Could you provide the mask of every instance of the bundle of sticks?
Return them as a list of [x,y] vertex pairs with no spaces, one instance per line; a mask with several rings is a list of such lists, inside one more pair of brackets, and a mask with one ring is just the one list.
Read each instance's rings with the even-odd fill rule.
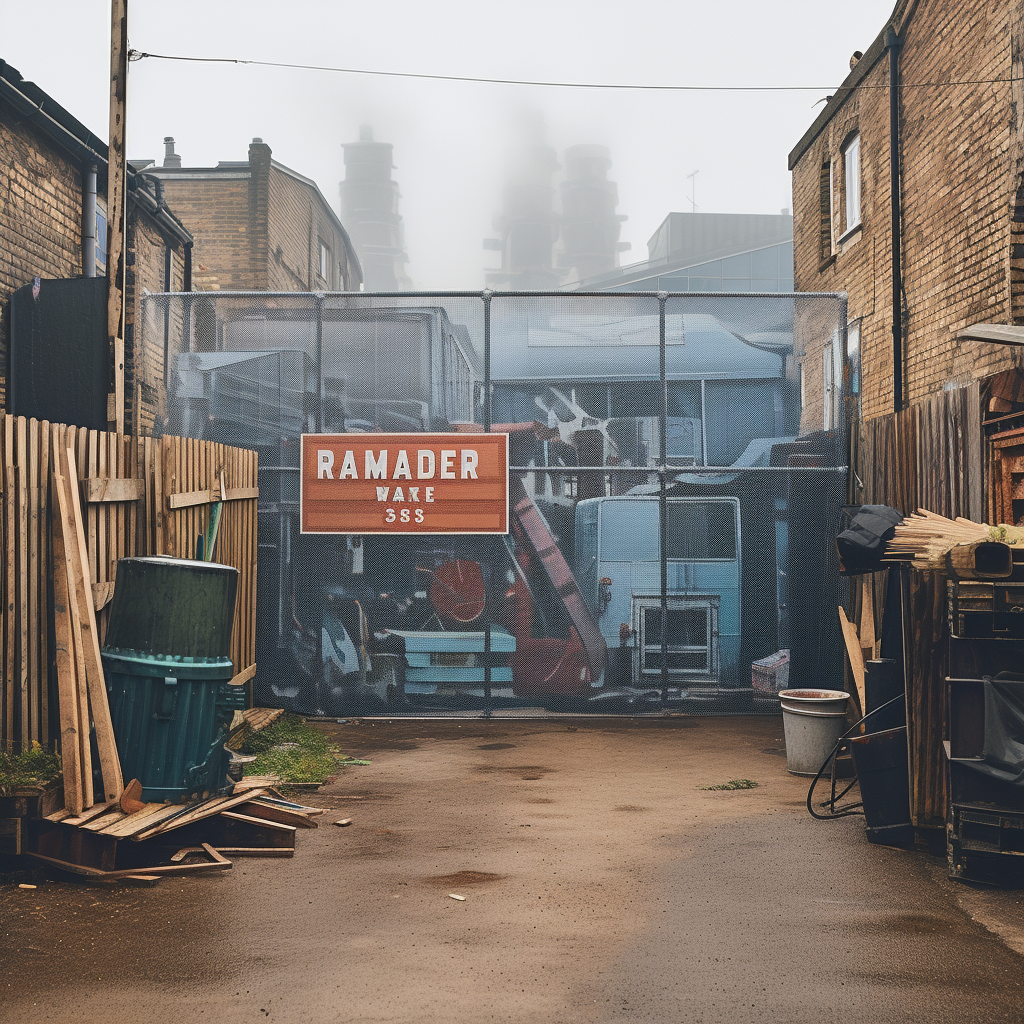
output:
[[1024,545],[1024,528],[1002,525],[994,527],[959,517],[953,520],[920,508],[895,527],[895,535],[886,548],[886,561],[910,561],[913,567],[927,571],[939,571],[945,568],[947,554],[955,547],[987,541],[995,541],[1011,545]]

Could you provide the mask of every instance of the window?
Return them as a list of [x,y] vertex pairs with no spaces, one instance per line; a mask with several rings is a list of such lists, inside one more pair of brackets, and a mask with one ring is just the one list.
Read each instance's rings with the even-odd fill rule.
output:
[[105,274],[107,259],[107,222],[105,212],[97,206],[96,213],[96,231],[95,250],[96,272]]
[[835,331],[830,343],[824,346],[822,352],[822,379],[823,413],[822,429],[826,430],[837,429],[840,425],[840,402],[842,395],[842,351],[839,332]]
[[320,246],[319,275],[327,284],[331,284],[332,261],[330,249],[321,241]]
[[[669,598],[666,620],[667,665],[670,676],[717,679],[720,669],[719,646],[719,610],[720,599],[718,595],[703,595],[690,598]],[[660,600],[652,595],[634,595],[633,612],[633,628],[638,635],[639,645],[634,657],[634,669],[643,675],[660,676],[662,665],[662,612]]]
[[860,414],[861,372],[861,321],[857,320],[848,325],[847,334],[847,356],[849,371],[849,396],[851,412],[859,418]]
[[826,160],[821,164],[819,186],[820,254],[822,260],[826,260],[832,255],[833,249],[832,214],[832,167],[831,160]]
[[860,151],[860,141],[859,134],[854,134],[843,148],[845,205],[845,233],[861,224]]
[[667,534],[668,538],[668,558],[686,560],[721,559],[735,560],[736,556],[736,521],[735,506],[730,502],[683,502],[669,501],[668,506]]
[[657,500],[615,500],[602,503],[600,534],[601,561],[646,562],[657,562],[659,558],[659,509]]
[[847,334],[847,354],[850,370],[850,395],[859,400],[861,389],[861,324],[859,320],[849,324]]

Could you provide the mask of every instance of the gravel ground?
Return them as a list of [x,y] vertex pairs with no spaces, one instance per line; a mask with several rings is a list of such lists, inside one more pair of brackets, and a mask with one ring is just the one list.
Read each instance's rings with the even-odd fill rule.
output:
[[[53,881],[31,890],[0,886],[0,1021],[152,1022],[248,1021],[475,1024],[485,1022],[731,1022],[1018,1022],[1024,1019],[1024,911],[1019,890],[979,891],[949,881],[939,857],[869,845],[859,817],[818,824],[803,809],[807,781],[787,775],[779,718],[676,719],[369,721],[324,725],[347,754],[371,759],[305,799],[327,809],[319,829],[300,832],[293,860],[241,859],[224,875],[163,880],[155,889],[100,889]],[[753,779],[753,789],[723,791],[700,789],[734,779]]]

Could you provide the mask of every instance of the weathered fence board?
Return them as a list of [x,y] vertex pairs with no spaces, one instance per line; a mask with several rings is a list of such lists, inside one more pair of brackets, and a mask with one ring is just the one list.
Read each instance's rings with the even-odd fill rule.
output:
[[[959,516],[982,522],[989,511],[985,486],[986,456],[984,448],[980,383],[960,389],[941,392],[900,413],[855,424],[851,466],[855,473],[852,499],[857,503],[888,504],[906,515],[922,507],[953,519]],[[944,825],[946,812],[945,762],[942,744],[945,734],[947,707],[945,680],[948,658],[948,631],[944,578],[911,570],[905,633],[908,650],[907,701],[911,783],[911,811],[914,824],[920,827]]]
[[[56,671],[52,652],[54,617],[52,590],[54,555],[51,526],[55,510],[52,477],[62,445],[74,449],[92,593],[103,597],[96,610],[96,628],[101,643],[105,634],[118,558],[160,553],[194,558],[197,537],[205,531],[224,477],[225,494],[214,558],[240,570],[231,655],[237,673],[255,663],[255,628],[257,460],[256,453],[203,441],[173,437],[135,438],[5,415],[0,418],[0,452],[4,453],[0,482],[0,599],[0,742],[7,750],[18,750],[35,741],[51,746],[61,731],[56,708]],[[208,500],[183,508],[171,508],[169,498],[204,490]]]

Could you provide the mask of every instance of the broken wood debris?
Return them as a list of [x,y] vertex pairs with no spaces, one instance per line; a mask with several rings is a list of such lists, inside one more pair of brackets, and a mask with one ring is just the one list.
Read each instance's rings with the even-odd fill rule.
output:
[[319,827],[315,818],[324,811],[284,799],[273,786],[277,779],[270,776],[237,783],[230,792],[217,793],[188,804],[144,803],[137,809],[125,811],[119,799],[98,804],[75,815],[64,808],[38,821],[34,841],[25,853],[37,862],[98,882],[120,882],[149,885],[165,875],[230,869],[232,856],[293,856],[296,830]]
[[[239,750],[251,735],[268,727],[278,720],[284,713],[284,709],[256,708],[251,708],[241,712],[236,712],[236,718],[232,723],[227,742],[228,747],[232,750]],[[252,666],[231,680],[232,684],[243,684],[254,675],[256,666]]]

